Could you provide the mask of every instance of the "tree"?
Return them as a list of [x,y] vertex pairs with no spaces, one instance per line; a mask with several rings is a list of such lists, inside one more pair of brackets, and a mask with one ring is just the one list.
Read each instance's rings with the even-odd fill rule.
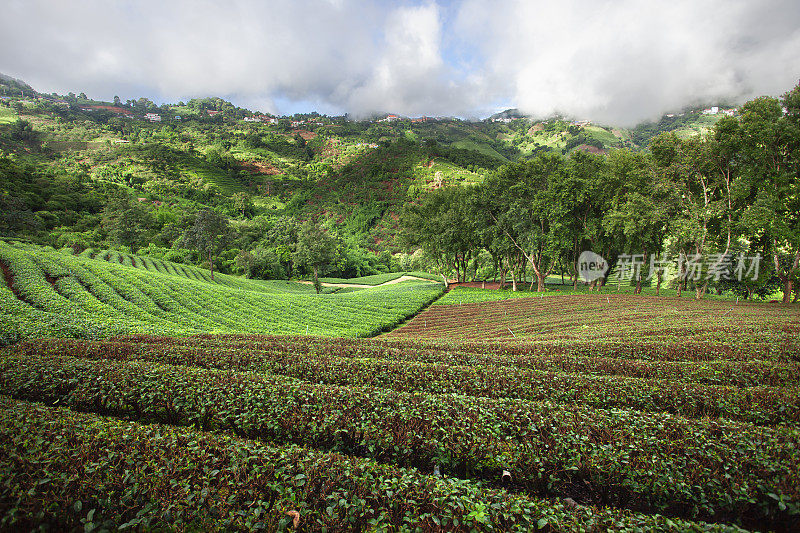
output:
[[249,194],[243,191],[235,193],[232,197],[233,207],[237,212],[241,213],[242,217],[246,217],[248,213],[251,213],[253,207],[252,200]]
[[603,213],[607,210],[610,192],[614,188],[609,186],[608,163],[604,157],[590,154],[582,151],[573,151],[567,161],[567,171],[564,179],[553,184],[554,201],[558,202],[568,210],[565,228],[570,241],[562,243],[561,250],[562,258],[569,261],[574,288],[577,288],[578,278],[577,260],[583,250],[595,248],[602,245],[603,229],[602,225]]
[[559,200],[556,184],[565,179],[566,167],[564,158],[555,154],[543,154],[527,162],[510,164],[500,168],[487,179],[482,190],[482,205],[499,229],[530,264],[536,276],[538,293],[544,291],[545,280],[555,267],[560,252],[565,245],[570,246],[568,231],[570,209]]
[[151,214],[141,203],[132,201],[125,191],[120,190],[109,198],[103,212],[103,224],[112,242],[120,245],[129,246],[134,253],[137,249],[146,244],[150,233],[150,228],[153,222]]
[[180,242],[181,247],[195,249],[209,262],[212,281],[214,277],[214,260],[231,242],[234,235],[230,227],[228,218],[209,208],[198,212],[195,218],[194,224],[185,231]]
[[324,228],[308,219],[299,229],[297,237],[297,243],[294,258],[296,262],[313,271],[314,286],[318,294],[322,290],[318,277],[320,270],[334,263],[337,257],[338,239]]
[[420,202],[407,205],[402,217],[402,238],[408,246],[419,246],[434,259],[440,272],[444,276],[449,269],[455,272],[458,282],[465,281],[470,260],[477,254],[481,241],[474,210],[474,191],[461,187],[447,187],[435,190],[424,196]]
[[[733,174],[728,147],[700,138],[680,139],[673,133],[658,135],[651,143],[655,178],[662,182],[665,195],[678,204],[670,222],[670,238],[679,253],[680,279],[684,280],[686,275],[685,264],[694,263],[702,266],[704,257],[709,253],[717,252],[718,261],[710,266],[719,266],[719,262],[730,250],[732,242],[735,216]],[[695,298],[701,300],[709,284],[709,277],[695,280]],[[702,271],[697,271],[694,278],[699,278]],[[678,296],[682,287],[679,280]]]
[[741,151],[745,160],[745,169],[749,195],[742,217],[742,223],[750,239],[761,244],[765,257],[770,259],[783,288],[783,303],[789,303],[797,282],[800,265],[800,161],[800,84],[780,99],[766,97],[754,99],[741,107]]
[[[643,267],[651,256],[656,256],[663,251],[664,239],[671,216],[669,194],[657,176],[651,173],[647,158],[643,154],[631,152],[627,150],[618,150],[610,158],[610,166],[615,186],[615,193],[609,209],[603,219],[603,224],[606,229],[615,239],[621,250],[633,257],[641,254],[641,264],[635,269],[636,283],[635,294],[641,293]],[[663,273],[660,269],[654,273],[658,275],[657,294],[659,294]]]

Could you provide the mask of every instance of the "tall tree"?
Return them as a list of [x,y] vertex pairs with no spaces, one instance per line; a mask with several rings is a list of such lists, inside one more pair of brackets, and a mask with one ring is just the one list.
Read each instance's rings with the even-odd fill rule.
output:
[[447,187],[432,191],[423,197],[420,202],[407,205],[403,213],[402,222],[403,229],[402,238],[407,245],[419,246],[435,260],[440,272],[443,276],[450,270],[455,271],[458,282],[464,282],[466,278],[470,260],[476,256],[481,245],[481,236],[475,214],[475,191],[465,187]]
[[571,153],[568,159],[565,179],[553,184],[555,199],[568,210],[566,229],[569,237],[569,243],[563,243],[561,255],[565,263],[570,265],[570,274],[573,278],[573,287],[577,288],[578,279],[577,262],[581,251],[601,245],[603,213],[608,209],[609,196],[613,188],[609,187],[608,165],[604,157],[587,153],[579,150]]
[[[704,276],[702,270],[712,253],[718,259],[708,267],[717,268],[720,261],[731,249],[735,216],[733,174],[720,168],[733,163],[725,160],[727,147],[703,138],[680,139],[673,133],[660,135],[652,140],[650,147],[653,158],[655,178],[662,182],[666,196],[677,202],[677,209],[669,224],[670,232],[669,236],[681,259],[679,276],[681,280],[691,275],[695,284],[695,299],[702,299],[709,284],[708,268]],[[690,271],[686,265],[693,265]],[[679,280],[679,295],[681,287]]]
[[745,159],[749,197],[742,218],[749,237],[753,240],[763,242],[763,252],[770,259],[783,288],[783,302],[789,302],[798,282],[798,272],[800,262],[800,84],[780,99],[764,97],[753,100],[741,107],[741,149]]
[[230,243],[233,239],[234,234],[230,227],[228,218],[211,209],[204,209],[197,213],[193,225],[186,230],[180,242],[183,247],[195,249],[209,262],[212,281],[214,278],[214,260]]
[[135,252],[148,241],[153,220],[151,213],[141,202],[133,202],[125,190],[118,190],[110,195],[103,212],[103,225],[107,232],[110,239],[113,243],[128,246]]
[[532,268],[536,277],[537,291],[544,291],[545,280],[555,267],[561,250],[570,243],[568,227],[570,207],[563,202],[557,193],[557,184],[565,179],[566,167],[564,158],[555,154],[543,154],[529,161],[507,165],[488,177],[482,190],[482,204],[499,229],[525,258]]
[[317,294],[322,289],[319,280],[319,272],[336,261],[339,242],[337,238],[324,228],[308,219],[298,230],[296,248],[294,255],[295,262],[306,267],[312,271],[314,284]]
[[[626,253],[631,259],[635,258],[638,263],[628,262],[636,279],[635,293],[641,293],[644,267],[663,251],[664,239],[671,213],[669,194],[658,177],[651,173],[647,155],[620,149],[609,157],[609,163],[616,187],[610,206],[603,219],[603,224],[609,234],[615,238],[620,251]],[[662,274],[659,269],[657,291],[660,291]]]

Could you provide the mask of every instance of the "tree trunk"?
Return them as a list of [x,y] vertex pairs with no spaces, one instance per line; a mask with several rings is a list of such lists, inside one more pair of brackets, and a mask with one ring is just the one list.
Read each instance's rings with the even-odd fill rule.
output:
[[695,299],[700,301],[703,297],[706,291],[708,284],[708,280],[707,280],[701,285],[696,286],[696,291]]
[[536,274],[537,280],[537,292],[544,292],[545,288],[545,277],[543,273],[542,273],[540,269]]
[[313,270],[314,282],[314,286],[316,290],[317,294],[319,294],[320,290],[320,285],[318,279],[318,267],[314,266]]
[[659,269],[657,275],[657,277],[656,296],[660,296],[660,288],[662,281],[663,275],[663,271]]
[[777,252],[773,255],[773,259],[776,273],[783,285],[783,303],[790,303],[793,289],[793,283],[792,274],[800,265],[800,251],[798,251],[791,262],[787,267],[784,274],[784,270],[781,266]]
[[642,288],[642,270],[644,266],[644,262],[648,259],[648,255],[647,251],[644,251],[642,260],[643,264],[638,266],[637,271],[637,281],[635,290],[635,294],[641,294]]
[[[577,288],[579,280],[579,275],[577,265],[577,263],[571,263],[570,266],[571,266],[571,270],[570,274],[572,278],[572,280],[573,290],[577,290]],[[591,293],[591,288],[590,291]]]

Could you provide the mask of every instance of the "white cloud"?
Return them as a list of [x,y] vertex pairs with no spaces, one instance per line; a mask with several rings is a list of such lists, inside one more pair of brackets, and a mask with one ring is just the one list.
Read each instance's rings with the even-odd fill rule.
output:
[[685,0],[643,2],[638,0],[541,2],[503,1],[488,3],[473,0],[465,3],[459,15],[459,28],[483,44],[484,70],[493,78],[489,84],[501,91],[504,83],[511,87],[511,98],[522,110],[543,116],[556,112],[629,125],[692,102],[725,99],[741,99],[760,94],[775,94],[789,89],[796,81],[800,65],[800,6],[791,0],[755,2],[720,0],[707,1]]
[[349,109],[366,113],[382,111],[392,111],[410,115],[429,114],[441,114],[445,108],[456,109],[458,113],[468,113],[471,102],[464,102],[464,87],[453,84],[451,67],[444,62],[441,50],[441,22],[439,9],[434,3],[420,6],[406,6],[395,9],[386,16],[384,30],[384,45],[366,80],[353,88],[344,101]]
[[347,111],[356,114],[384,111],[411,114],[476,116],[496,102],[505,102],[544,116],[556,111],[601,121],[630,124],[695,101],[745,98],[761,94],[778,94],[794,86],[800,73],[800,5],[794,0],[657,0],[565,0],[559,3],[515,0],[467,0],[454,4],[429,1],[380,2],[363,0],[291,0],[215,2],[207,0],[81,1],[9,0],[0,21],[0,71],[24,79],[41,91],[82,92],[99,98],[148,96],[166,101],[218,94],[263,110],[281,111],[291,102],[316,106],[323,111]]

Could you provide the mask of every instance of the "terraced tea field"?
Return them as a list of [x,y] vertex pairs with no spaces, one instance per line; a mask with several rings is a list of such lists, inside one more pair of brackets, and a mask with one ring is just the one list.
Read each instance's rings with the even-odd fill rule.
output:
[[[443,296],[443,285],[418,280],[319,296],[301,288],[232,278],[192,279],[169,263],[150,271],[110,256],[77,257],[46,250],[0,245],[0,259],[7,269],[2,320],[16,338],[0,354],[0,530],[135,529],[353,531],[684,531],[799,530],[800,522],[800,316],[797,306],[610,294],[517,297],[507,300],[454,290]],[[40,316],[69,326],[41,326]]]
[[31,337],[56,336],[99,338],[115,334],[146,333],[180,335],[194,333],[277,333],[364,337],[390,328],[415,313],[442,293],[444,285],[427,281],[413,281],[342,294],[315,295],[311,287],[302,284],[282,282],[260,282],[218,275],[212,280],[207,272],[166,262],[155,262],[147,258],[113,257],[107,251],[98,260],[35,247],[19,247],[0,242],[0,261],[6,283],[0,285],[0,344]]

